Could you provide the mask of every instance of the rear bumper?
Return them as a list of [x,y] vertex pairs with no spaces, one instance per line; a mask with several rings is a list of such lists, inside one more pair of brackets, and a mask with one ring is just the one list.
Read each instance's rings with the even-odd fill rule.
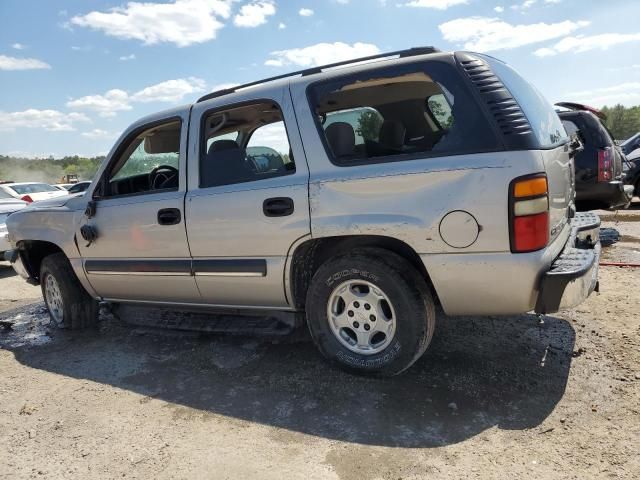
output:
[[541,276],[539,292],[535,308],[536,313],[546,314],[573,307],[583,302],[593,291],[598,289],[598,269],[601,247],[599,237],[600,218],[592,213],[582,213],[576,215],[572,223],[572,233],[560,256],[553,262],[550,269]]
[[608,208],[623,208],[628,206],[632,199],[634,192],[634,188],[630,185],[626,185],[621,181],[612,181],[607,183],[594,183],[576,184],[576,201],[581,202],[597,202]]

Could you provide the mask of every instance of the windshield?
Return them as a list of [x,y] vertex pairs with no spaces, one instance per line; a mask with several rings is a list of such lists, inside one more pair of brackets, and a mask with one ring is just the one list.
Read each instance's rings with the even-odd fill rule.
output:
[[35,184],[15,185],[10,186],[17,194],[22,195],[35,193],[50,192],[55,192],[60,190],[50,185],[42,183],[33,183]]

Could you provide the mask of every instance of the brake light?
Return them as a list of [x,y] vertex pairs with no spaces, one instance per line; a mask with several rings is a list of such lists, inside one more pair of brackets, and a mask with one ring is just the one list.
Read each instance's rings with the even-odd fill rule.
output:
[[598,150],[598,182],[607,182],[612,180],[613,176],[613,151],[611,147],[606,147],[606,148]]
[[549,239],[549,208],[547,179],[545,175],[535,175],[514,180],[511,185],[510,194],[510,213],[511,247],[512,252],[517,253],[532,252],[546,247]]
[[31,195],[25,195],[21,197],[21,201],[22,200],[28,203],[32,203],[33,201],[33,199],[29,196]]

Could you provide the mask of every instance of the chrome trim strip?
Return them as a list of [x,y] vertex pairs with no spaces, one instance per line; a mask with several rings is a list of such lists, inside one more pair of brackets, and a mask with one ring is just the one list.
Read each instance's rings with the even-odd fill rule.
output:
[[144,271],[105,271],[91,270],[86,273],[92,275],[108,275],[149,276],[192,276],[191,272],[168,272],[156,271],[152,272]]
[[195,275],[197,277],[263,277],[266,275],[261,272],[236,272],[230,271],[226,272],[220,271],[222,272],[197,272],[196,270]]
[[190,307],[197,307],[214,308],[227,309],[250,310],[279,311],[297,311],[291,307],[263,306],[230,305],[218,304],[194,303],[184,302],[165,302],[157,301],[135,300],[129,300],[113,298],[102,298],[102,301],[116,303],[136,304],[153,305],[181,306]]

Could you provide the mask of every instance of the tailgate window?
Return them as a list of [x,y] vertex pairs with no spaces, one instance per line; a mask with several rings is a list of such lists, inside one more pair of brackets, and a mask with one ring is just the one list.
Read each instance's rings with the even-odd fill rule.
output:
[[431,61],[369,70],[313,84],[309,87],[308,95],[327,154],[334,164],[344,166],[500,150],[501,146],[478,104],[470,93],[456,68],[446,63]]
[[565,143],[569,140],[561,121],[553,107],[535,87],[527,81],[510,66],[492,57],[482,56],[509,91],[517,102],[527,118],[538,141],[540,148],[546,149],[553,148]]

